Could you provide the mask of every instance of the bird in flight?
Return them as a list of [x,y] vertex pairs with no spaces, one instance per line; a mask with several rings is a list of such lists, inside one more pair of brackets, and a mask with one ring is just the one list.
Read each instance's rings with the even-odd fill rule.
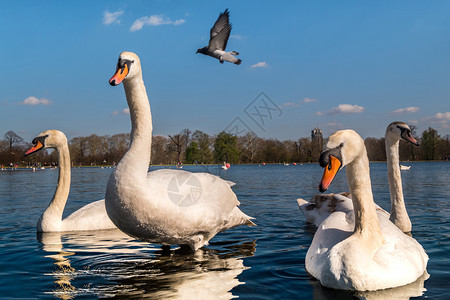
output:
[[227,8],[223,13],[220,14],[217,20],[213,26],[210,31],[210,36],[209,45],[198,49],[196,53],[204,54],[219,59],[220,63],[227,61],[233,63],[237,65],[241,64],[241,59],[236,58],[234,55],[239,55],[239,53],[235,51],[226,52],[225,51],[230,34],[232,26],[229,20],[229,12]]

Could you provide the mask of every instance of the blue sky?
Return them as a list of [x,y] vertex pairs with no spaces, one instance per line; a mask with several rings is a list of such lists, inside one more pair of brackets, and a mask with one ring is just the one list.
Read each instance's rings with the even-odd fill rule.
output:
[[[109,87],[108,80],[113,74],[119,53],[131,50],[140,56],[153,116],[154,134],[166,135],[176,133],[185,128],[214,134],[237,125],[266,138],[293,139],[309,136],[312,128],[319,126],[327,136],[338,129],[353,128],[363,136],[381,137],[390,121],[401,120],[417,126],[419,133],[431,126],[443,136],[450,133],[450,1],[440,1],[244,1],[218,2],[160,1],[11,1],[2,3],[0,23],[0,52],[2,59],[0,106],[0,137],[11,129],[28,141],[46,129],[61,129],[70,138],[95,134],[101,135],[130,132],[130,122],[123,87]],[[215,59],[194,52],[207,44],[211,27],[224,8],[229,8],[233,27],[227,49],[238,51],[243,62],[240,66],[227,63],[221,64]]]

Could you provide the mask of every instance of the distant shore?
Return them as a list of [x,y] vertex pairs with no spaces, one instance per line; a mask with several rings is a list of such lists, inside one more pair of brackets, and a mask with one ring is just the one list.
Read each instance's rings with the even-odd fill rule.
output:
[[[296,162],[295,165],[292,163],[239,163],[233,165],[257,165],[261,166],[266,165],[264,166],[273,165],[287,165],[300,166],[304,164],[319,164],[316,162]],[[54,169],[59,166],[51,166],[47,165],[43,166],[34,166],[18,165],[17,167],[5,166],[0,169],[1,170],[29,169],[43,169],[41,168],[48,169]],[[114,168],[114,165],[81,165],[79,166],[72,166],[72,168]],[[415,161],[399,161],[403,164],[421,162],[444,162],[449,160],[419,160]],[[182,164],[180,169],[185,166],[206,166],[204,167],[213,166],[221,167],[223,164]],[[168,167],[179,168],[177,164],[158,164],[154,165],[149,165],[149,167]],[[386,161],[370,161],[370,163],[386,163]]]

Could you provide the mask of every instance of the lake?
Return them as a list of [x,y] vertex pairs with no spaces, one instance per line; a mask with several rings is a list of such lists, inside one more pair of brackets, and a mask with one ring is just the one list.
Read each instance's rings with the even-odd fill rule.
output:
[[[33,173],[30,169],[0,171],[0,298],[43,298],[144,297],[159,299],[181,298],[188,299],[228,299],[238,297],[244,299],[351,299],[355,296],[371,299],[416,298],[449,299],[448,285],[450,281],[450,207],[449,162],[410,162],[411,170],[402,171],[404,192],[408,211],[413,224],[413,237],[424,247],[430,258],[427,270],[430,274],[410,286],[378,292],[357,294],[324,288],[306,273],[304,261],[307,250],[312,240],[315,228],[307,224],[295,201],[300,197],[307,199],[317,193],[323,169],[318,164],[288,165],[233,165],[227,170],[221,170],[220,166],[184,166],[185,170],[196,172],[209,172],[236,183],[233,188],[245,213],[255,218],[256,227],[240,226],[218,234],[210,241],[210,245],[190,254],[177,251],[162,252],[159,246],[135,240],[116,230],[74,233],[36,234],[36,222],[53,196],[59,171],[55,169],[37,170]],[[64,216],[92,201],[104,198],[105,187],[112,168],[72,168],[72,185]],[[374,200],[385,209],[390,210],[386,163],[370,163]],[[331,187],[330,192],[348,191],[345,172],[340,171]]]

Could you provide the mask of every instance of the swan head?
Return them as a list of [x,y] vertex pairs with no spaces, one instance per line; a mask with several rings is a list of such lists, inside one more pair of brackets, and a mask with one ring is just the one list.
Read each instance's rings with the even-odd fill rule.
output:
[[32,142],[33,146],[25,153],[25,156],[39,151],[40,150],[48,148],[57,148],[65,144],[67,144],[67,139],[64,133],[58,130],[48,130],[41,133],[36,137],[34,138]]
[[324,150],[320,155],[319,162],[321,167],[325,168],[321,182],[318,189],[322,192],[326,191],[340,169],[352,162],[363,153],[365,152],[364,140],[353,130],[342,130],[336,132],[330,136]]
[[419,146],[419,142],[413,137],[412,132],[410,128],[406,123],[398,121],[394,122],[393,122],[387,127],[385,137],[386,140],[390,139],[394,141],[395,142],[400,140],[403,139],[417,146]]
[[129,52],[122,52],[119,57],[118,62],[116,67],[116,71],[109,81],[110,85],[115,86],[119,84],[123,81],[129,80],[141,75],[141,66],[139,58],[135,53]]

